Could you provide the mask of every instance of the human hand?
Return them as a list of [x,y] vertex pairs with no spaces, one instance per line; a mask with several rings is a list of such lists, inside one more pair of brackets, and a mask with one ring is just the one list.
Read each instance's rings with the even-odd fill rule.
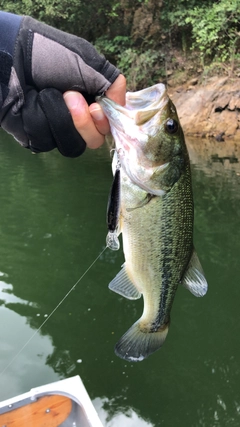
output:
[[[89,148],[95,149],[101,146],[104,142],[105,137],[110,131],[109,123],[99,104],[93,102],[89,107],[85,99],[79,92],[73,91],[69,91],[64,94],[64,99],[72,117],[72,119],[76,128],[86,143]],[[119,75],[115,81],[106,92],[106,96],[121,105],[125,105],[126,84],[126,80],[123,75]]]
[[[106,93],[111,97],[124,103],[125,91],[125,80],[118,70],[103,57],[99,55],[93,46],[85,40],[50,27],[31,18],[0,12],[0,126],[14,136],[24,147],[29,148],[34,152],[49,151],[56,147],[64,156],[76,157],[83,153],[87,144],[92,148],[100,146],[103,142],[104,136],[109,130],[106,118],[99,116],[101,111],[94,101],[96,96]],[[78,102],[72,110],[73,121],[62,95],[69,90],[76,91],[74,96],[78,96]],[[70,103],[70,95],[66,98]]]

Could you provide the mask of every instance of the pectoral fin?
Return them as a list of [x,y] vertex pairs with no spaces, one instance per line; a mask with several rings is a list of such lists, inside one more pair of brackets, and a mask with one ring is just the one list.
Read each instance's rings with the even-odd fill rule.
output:
[[156,197],[155,195],[148,193],[147,193],[146,197],[141,201],[134,207],[130,208],[126,208],[127,213],[128,212],[131,212],[136,209],[141,208],[149,203],[152,199],[152,198]]
[[109,284],[109,289],[125,297],[125,298],[133,300],[141,298],[141,294],[130,280],[128,276],[126,271],[125,264],[123,264],[123,266],[119,273],[116,276]]
[[181,282],[184,287],[190,291],[193,295],[197,297],[201,297],[205,295],[207,291],[208,287],[208,285],[201,265],[196,252],[194,249],[193,252],[191,259],[189,263],[186,271]]

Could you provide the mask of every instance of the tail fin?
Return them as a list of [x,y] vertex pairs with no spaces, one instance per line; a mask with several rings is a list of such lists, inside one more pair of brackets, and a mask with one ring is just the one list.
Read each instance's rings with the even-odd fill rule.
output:
[[153,332],[141,330],[139,320],[131,326],[131,327],[121,338],[118,342],[115,347],[115,351],[116,355],[123,359],[127,361],[134,362],[141,361],[160,348],[163,344],[166,338],[168,331],[168,324],[164,325],[159,331]]

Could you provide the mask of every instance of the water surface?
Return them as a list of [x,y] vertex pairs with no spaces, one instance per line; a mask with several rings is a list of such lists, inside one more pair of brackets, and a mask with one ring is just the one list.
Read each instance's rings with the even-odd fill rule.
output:
[[[84,273],[105,246],[106,229],[105,222],[106,205],[111,179],[110,159],[107,147],[86,154],[78,159],[66,159],[56,151],[47,154],[33,155],[19,146],[12,138],[0,132],[0,196],[1,200],[0,219],[0,373],[0,400],[5,399],[46,383],[78,374],[80,375],[106,427],[200,427],[240,427],[240,368],[239,305],[240,298],[239,271],[240,242],[239,235],[240,213],[240,154],[237,144],[189,140],[188,144],[192,165],[195,208],[195,244],[209,283],[209,292],[205,298],[196,298],[180,286],[174,302],[170,331],[164,346],[144,362],[132,364],[117,358],[114,353],[114,345],[119,338],[142,313],[142,301],[129,301],[109,291],[107,285],[119,270],[123,261],[122,253],[106,250],[41,330],[37,330],[59,302]],[[23,351],[17,353],[28,342]]]

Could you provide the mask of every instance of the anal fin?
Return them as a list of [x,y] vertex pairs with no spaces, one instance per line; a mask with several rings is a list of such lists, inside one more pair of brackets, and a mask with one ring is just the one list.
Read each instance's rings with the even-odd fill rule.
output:
[[141,293],[137,290],[134,284],[130,280],[126,271],[125,264],[123,264],[122,268],[118,274],[116,276],[109,284],[109,289],[123,296],[128,299],[133,300],[138,299],[141,297]]
[[202,297],[206,294],[208,289],[208,285],[203,270],[196,252],[194,248],[192,256],[185,273],[181,282],[182,285],[191,292],[194,296],[198,297]]

